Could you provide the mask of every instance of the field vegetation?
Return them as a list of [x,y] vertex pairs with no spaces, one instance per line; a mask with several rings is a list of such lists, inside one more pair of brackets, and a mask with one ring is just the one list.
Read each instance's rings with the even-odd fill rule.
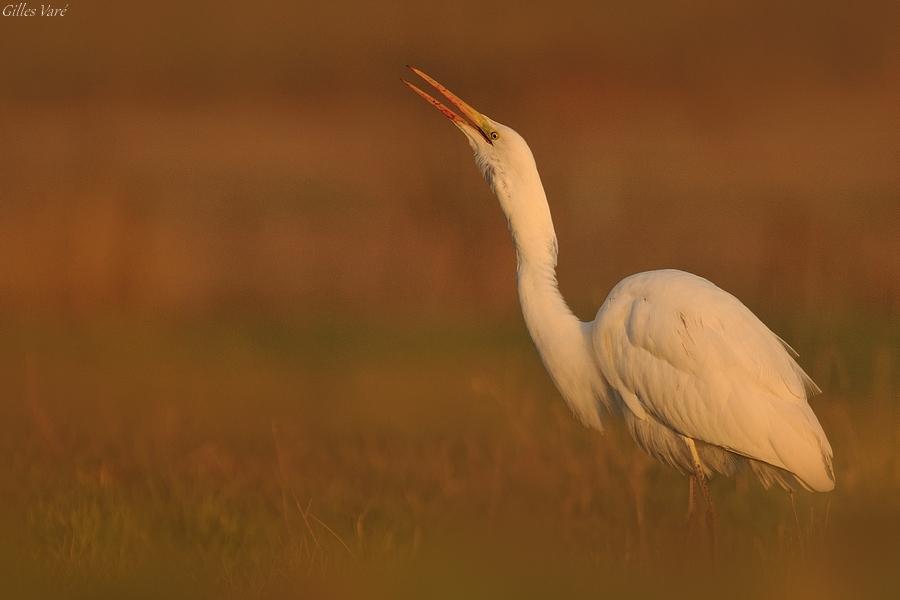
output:
[[[504,9],[463,1],[437,14],[424,3],[237,7],[204,2],[146,10],[141,21],[80,4],[57,22],[0,19],[2,56],[28,51],[28,61],[7,60],[0,78],[0,492],[0,596],[9,598],[394,597],[436,598],[712,596],[817,598],[896,597],[900,588],[900,200],[897,118],[900,48],[885,5],[817,3],[814,10],[764,3],[753,10],[700,5],[676,10],[645,2],[626,11],[578,1],[563,10]],[[474,168],[462,138],[399,83],[405,62],[418,63],[485,113],[518,129],[532,145],[548,191],[560,242],[560,285],[577,314],[588,320],[618,279],[643,269],[677,267],[705,276],[736,295],[801,353],[800,362],[826,392],[811,401],[835,449],[836,491],[827,495],[798,494],[796,516],[785,493],[764,490],[747,474],[711,486],[718,505],[720,554],[712,564],[698,527],[686,523],[687,480],[641,455],[610,414],[605,435],[582,428],[569,413],[540,365],[517,311],[513,253],[501,212]]]

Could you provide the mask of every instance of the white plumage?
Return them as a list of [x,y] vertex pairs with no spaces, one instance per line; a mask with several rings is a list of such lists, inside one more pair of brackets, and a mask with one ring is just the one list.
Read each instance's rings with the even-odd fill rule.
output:
[[766,485],[774,480],[789,486],[795,480],[811,490],[828,491],[834,487],[830,445],[806,398],[806,392],[819,390],[788,353],[788,347],[736,298],[702,278],[675,269],[636,274],[620,282],[605,301],[591,327],[592,350],[603,378],[628,413],[626,419],[634,439],[650,454],[688,472],[692,469],[690,455],[672,431],[696,440],[704,469],[730,475],[737,463],[747,459]]
[[413,69],[461,110],[468,121],[410,83],[405,83],[449,118],[465,134],[475,153],[476,163],[496,195],[508,219],[517,254],[517,286],[525,322],[545,366],[571,409],[584,424],[602,430],[602,412],[620,413],[637,444],[652,456],[702,480],[714,473],[732,475],[738,467],[748,465],[766,487],[776,482],[789,490],[798,487],[825,492],[834,488],[831,445],[807,401],[807,393],[820,391],[792,358],[793,350],[733,296],[700,277],[677,270],[650,271],[627,277],[614,287],[592,322],[580,322],[571,312],[559,292],[556,279],[557,242],[548,204],[532,153],[519,133],[482,115],[418,69]]

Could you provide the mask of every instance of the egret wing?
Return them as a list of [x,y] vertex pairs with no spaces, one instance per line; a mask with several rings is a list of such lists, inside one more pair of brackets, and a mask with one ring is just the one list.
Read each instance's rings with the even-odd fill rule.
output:
[[621,396],[626,406],[641,419],[649,412],[664,425],[684,435],[790,471],[812,489],[832,489],[831,447],[816,417],[806,400],[808,390],[819,390],[788,353],[784,344],[741,301],[704,279],[678,270],[644,272],[625,279],[612,291],[595,319],[592,342],[597,365],[609,385]]

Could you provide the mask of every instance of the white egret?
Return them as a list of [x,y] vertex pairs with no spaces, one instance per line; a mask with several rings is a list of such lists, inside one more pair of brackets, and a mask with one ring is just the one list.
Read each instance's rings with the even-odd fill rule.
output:
[[774,482],[789,490],[797,488],[823,492],[833,490],[832,448],[806,396],[821,391],[794,360],[796,353],[735,297],[699,276],[676,270],[649,271],[626,277],[613,288],[591,323],[576,319],[560,294],[556,280],[557,240],[545,192],[531,151],[519,133],[478,112],[421,70],[410,67],[462,112],[461,116],[416,86],[404,80],[409,87],[450,119],[465,135],[474,152],[476,164],[497,197],[508,220],[517,256],[517,288],[525,323],[546,368],[569,407],[585,425],[602,430],[601,411],[620,413],[635,442],[650,455],[690,476],[699,483],[712,521],[712,506],[706,481],[713,474],[732,475],[738,467],[748,466],[767,489]]

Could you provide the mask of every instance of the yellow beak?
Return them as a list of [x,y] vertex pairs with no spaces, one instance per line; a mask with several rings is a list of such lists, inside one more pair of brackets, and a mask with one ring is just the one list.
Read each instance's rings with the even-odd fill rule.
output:
[[493,144],[490,134],[492,127],[489,120],[437,81],[416,67],[408,66],[412,71],[427,82],[444,96],[468,118],[468,121],[456,113],[438,100],[406,80],[402,80],[407,86],[437,109],[449,119],[458,127],[464,131],[468,128],[478,132],[489,144]]

